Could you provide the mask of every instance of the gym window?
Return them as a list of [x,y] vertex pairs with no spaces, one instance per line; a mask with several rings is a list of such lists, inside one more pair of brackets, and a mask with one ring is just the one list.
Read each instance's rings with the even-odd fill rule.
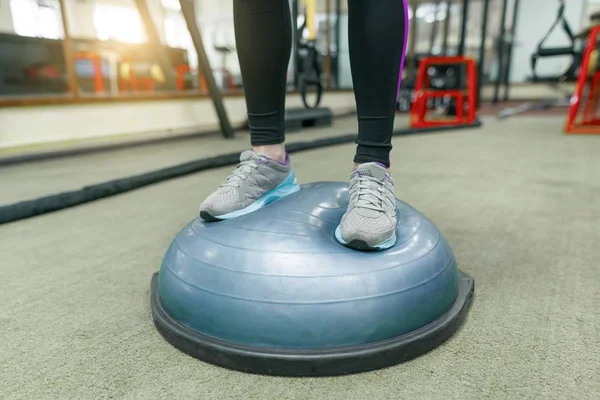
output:
[[15,33],[20,36],[37,37],[49,39],[59,39],[63,38],[62,22],[60,12],[60,6],[57,0],[10,0],[10,8],[12,16]]

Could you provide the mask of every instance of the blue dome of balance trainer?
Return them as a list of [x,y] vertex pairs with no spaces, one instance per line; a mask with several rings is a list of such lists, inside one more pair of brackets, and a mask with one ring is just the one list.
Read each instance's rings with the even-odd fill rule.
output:
[[213,223],[195,219],[176,236],[165,256],[157,278],[153,284],[153,312],[159,329],[168,340],[183,350],[202,359],[242,370],[257,369],[220,362],[205,355],[212,352],[250,353],[269,358],[269,354],[288,361],[321,353],[321,363],[330,355],[398,345],[398,339],[406,345],[415,340],[431,340],[431,348],[448,338],[464,318],[472,291],[473,280],[458,271],[453,253],[447,242],[433,223],[407,204],[397,200],[398,215],[397,244],[389,250],[377,252],[361,252],[344,247],[335,240],[334,232],[347,207],[348,189],[345,183],[317,183],[304,186],[300,191],[253,213],[231,220]]

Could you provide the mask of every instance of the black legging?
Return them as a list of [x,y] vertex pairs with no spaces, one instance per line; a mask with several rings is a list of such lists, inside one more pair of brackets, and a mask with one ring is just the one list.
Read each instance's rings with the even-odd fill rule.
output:
[[[390,167],[389,154],[392,148],[391,142],[401,66],[404,61],[407,31],[407,13],[406,0],[348,0],[349,16],[349,51],[359,126],[355,163],[378,162]],[[292,25],[288,0],[234,0],[234,13],[236,42],[245,92],[252,146],[284,143],[285,138],[284,128],[286,84],[292,41]]]

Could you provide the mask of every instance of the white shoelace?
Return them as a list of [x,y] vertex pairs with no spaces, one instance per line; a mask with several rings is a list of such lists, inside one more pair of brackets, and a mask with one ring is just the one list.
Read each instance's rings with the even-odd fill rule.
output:
[[[373,177],[365,176],[354,178],[358,181],[353,188],[355,192],[354,195],[357,196],[356,206],[358,207],[365,208],[380,212],[384,212],[385,211],[383,206],[385,197],[383,192],[385,188],[385,183]],[[376,183],[379,188],[375,189],[372,188],[372,183]]]
[[257,160],[251,159],[239,163],[236,169],[229,175],[225,181],[221,186],[224,187],[239,187],[242,182],[247,179],[250,174],[254,171],[258,169],[258,165]]

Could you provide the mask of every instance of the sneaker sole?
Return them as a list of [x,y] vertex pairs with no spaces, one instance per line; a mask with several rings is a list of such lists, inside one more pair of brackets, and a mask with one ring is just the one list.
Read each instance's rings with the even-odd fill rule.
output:
[[377,251],[386,250],[392,247],[396,244],[397,239],[395,231],[393,233],[391,237],[373,246],[369,245],[366,241],[357,239],[352,240],[348,242],[344,241],[341,235],[341,226],[338,225],[335,232],[335,237],[337,241],[341,244],[345,246],[356,250],[367,251]]
[[215,222],[232,219],[254,212],[287,196],[299,191],[300,187],[297,183],[295,172],[291,172],[288,176],[280,185],[270,191],[267,192],[257,199],[255,202],[243,209],[217,216],[213,215],[206,211],[200,211],[200,217],[207,222]]

